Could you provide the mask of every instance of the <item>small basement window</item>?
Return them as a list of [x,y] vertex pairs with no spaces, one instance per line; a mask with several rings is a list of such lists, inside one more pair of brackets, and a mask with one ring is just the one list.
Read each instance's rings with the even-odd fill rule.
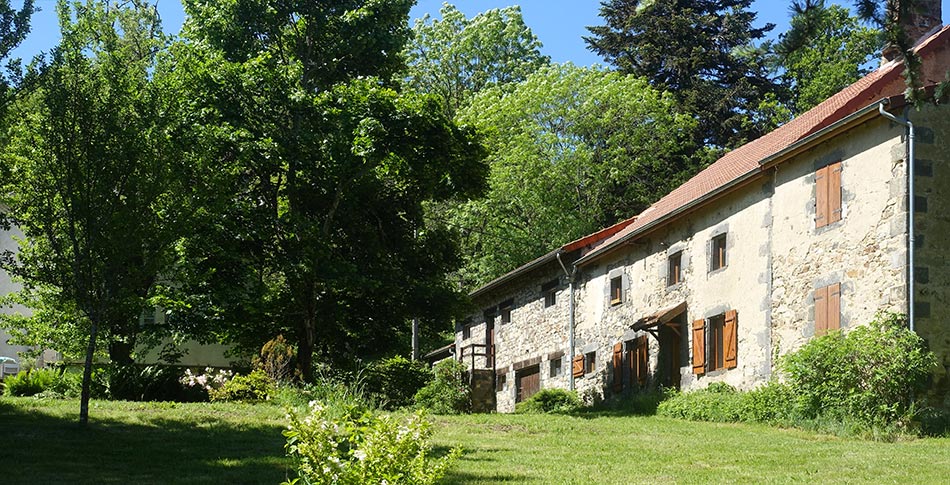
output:
[[669,256],[668,261],[668,271],[667,286],[672,286],[681,282],[682,280],[682,251],[679,251]]
[[618,276],[610,279],[610,305],[616,305],[622,303],[623,299],[622,282],[622,276]]
[[507,390],[507,373],[501,373],[496,376],[496,392],[501,392]]
[[585,354],[584,363],[584,373],[587,374],[595,371],[596,367],[596,351]]
[[711,248],[710,271],[714,271],[726,267],[727,263],[726,254],[726,242],[727,234],[724,233],[712,238],[710,245]]
[[562,358],[557,358],[550,360],[550,370],[549,374],[551,378],[558,377],[562,374]]

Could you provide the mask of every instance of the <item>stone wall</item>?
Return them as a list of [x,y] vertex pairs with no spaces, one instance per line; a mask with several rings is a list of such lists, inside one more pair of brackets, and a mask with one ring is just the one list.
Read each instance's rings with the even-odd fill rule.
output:
[[935,373],[934,398],[944,406],[950,408],[950,322],[950,261],[947,256],[950,245],[950,193],[946,192],[950,184],[950,124],[947,107],[935,107],[928,104],[921,111],[912,110],[907,113],[915,126],[916,136],[915,201],[915,298],[916,330],[927,342],[930,348],[937,356],[939,366]]

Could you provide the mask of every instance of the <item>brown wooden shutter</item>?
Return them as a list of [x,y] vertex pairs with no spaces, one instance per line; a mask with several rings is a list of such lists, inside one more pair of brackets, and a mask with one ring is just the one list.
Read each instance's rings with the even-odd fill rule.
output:
[[613,346],[612,366],[613,372],[613,390],[618,393],[622,391],[623,385],[623,356],[622,352],[623,348],[623,343],[618,343]]
[[816,176],[816,214],[815,219],[817,228],[823,227],[829,223],[828,208],[828,196],[829,176],[828,178],[829,167],[828,166],[817,169]]
[[827,190],[828,195],[827,202],[828,207],[827,214],[828,220],[827,225],[841,220],[842,207],[841,206],[841,177],[842,167],[840,161],[828,166],[827,178],[828,178]]
[[643,387],[647,384],[648,366],[648,340],[646,334],[637,339],[637,361],[636,365],[638,370],[637,373],[637,382],[639,386]]
[[695,320],[692,325],[692,334],[693,370],[694,374],[705,374],[705,320]]
[[574,356],[572,363],[572,369],[573,377],[583,377],[584,373],[584,354]]
[[723,344],[724,346],[724,364],[725,368],[730,369],[737,367],[737,314],[736,310],[728,310],[725,315]]
[[826,324],[826,330],[833,330],[840,329],[840,283],[836,283],[826,288],[828,298]]
[[814,294],[815,306],[814,304],[815,322],[815,335],[817,336],[824,335],[828,329],[828,304],[829,300],[828,295],[828,287],[825,287],[815,290]]

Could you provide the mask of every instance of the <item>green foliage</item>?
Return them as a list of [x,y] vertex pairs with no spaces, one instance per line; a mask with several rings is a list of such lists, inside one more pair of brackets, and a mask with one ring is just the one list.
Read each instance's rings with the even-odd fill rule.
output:
[[448,210],[449,226],[458,228],[462,235],[462,252],[467,261],[459,277],[472,287],[482,284],[565,243],[635,215],[695,173],[699,167],[689,158],[693,154],[691,133],[695,123],[689,116],[677,115],[675,99],[652,88],[643,79],[595,68],[581,68],[569,64],[544,66],[515,86],[482,90],[456,118],[477,128],[483,134],[491,168],[488,196]]
[[583,407],[583,404],[575,392],[557,388],[552,388],[548,389],[543,389],[539,391],[526,400],[517,404],[516,409],[516,413],[559,413],[561,414],[574,412]]
[[868,73],[867,64],[880,49],[882,40],[879,30],[860,25],[858,18],[850,15],[847,9],[838,5],[825,6],[823,1],[796,6],[789,31],[779,36],[779,41],[774,47],[778,69],[782,71],[782,77],[791,89],[792,97],[790,103],[796,113],[802,113],[843,89]]
[[272,380],[276,382],[283,382],[291,380],[295,376],[296,354],[296,349],[281,335],[278,336],[265,343],[261,348],[259,356],[255,358],[254,363],[255,367],[259,368]]
[[273,393],[276,387],[276,382],[269,377],[264,371],[257,369],[246,375],[236,375],[229,380],[219,389],[211,389],[208,393],[212,402],[225,401],[233,401],[252,402],[268,400],[271,393]]
[[420,92],[435,95],[441,102],[447,115],[451,117],[468,102],[473,95],[487,88],[522,81],[532,72],[550,61],[540,53],[541,43],[524,23],[519,6],[488,10],[469,19],[453,5],[444,3],[440,10],[440,19],[431,19],[428,15],[416,21],[412,38],[404,52],[407,59],[407,76],[410,87]]
[[762,38],[775,26],[753,27],[757,15],[748,9],[753,0],[606,0],[599,11],[605,25],[588,27],[592,35],[585,38],[590,48],[622,72],[646,78],[654,88],[670,91],[678,100],[678,111],[699,119],[695,135],[697,142],[715,147],[733,147],[762,135],[767,128],[749,121],[749,117],[769,92],[784,100],[786,91],[769,74],[764,50],[749,47]]
[[827,415],[846,417],[871,425],[908,424],[914,413],[913,396],[925,389],[936,361],[934,355],[925,348],[923,340],[907,328],[905,317],[892,313],[881,313],[868,325],[855,328],[846,333],[834,332],[813,339],[797,351],[785,357],[781,365],[790,385],[797,393],[799,410],[807,417]]
[[417,407],[424,408],[436,414],[451,414],[466,413],[471,410],[471,398],[469,386],[464,382],[463,377],[466,367],[461,363],[452,359],[447,359],[436,364],[433,369],[434,377],[431,382],[417,392],[413,399]]
[[60,379],[59,372],[49,369],[34,369],[30,371],[21,371],[17,374],[13,376],[9,376],[4,379],[4,395],[9,396],[32,396],[53,388]]
[[423,206],[429,202],[477,196],[484,188],[485,168],[475,134],[452,123],[434,98],[401,91],[397,76],[405,60],[399,55],[411,33],[406,22],[411,0],[373,0],[262,2],[184,1],[188,18],[182,32],[183,40],[172,46],[166,81],[178,87],[180,123],[174,130],[202,184],[201,209],[188,237],[179,242],[175,284],[164,288],[166,306],[209,338],[224,338],[256,352],[267,341],[282,333],[297,349],[297,366],[304,381],[313,381],[313,359],[343,366],[362,357],[401,350],[410,317],[418,316],[424,327],[443,325],[459,310],[463,295],[445,280],[445,273],[458,266],[457,248],[449,231],[424,227]]
[[721,388],[714,388],[682,393],[675,393],[659,404],[657,411],[658,415],[697,421],[730,422],[740,421],[742,417],[743,403],[743,394]]
[[297,483],[299,479],[308,484],[349,484],[380,483],[414,485],[432,484],[439,480],[461,455],[461,449],[456,448],[443,458],[433,459],[429,456],[431,446],[428,442],[433,430],[422,412],[417,412],[404,419],[388,415],[376,414],[358,406],[328,408],[316,401],[310,403],[309,413],[302,418],[292,411],[289,415],[290,422],[284,434],[287,438],[286,452],[296,460],[299,478],[289,483]]
[[367,392],[373,395],[385,408],[392,409],[410,406],[416,393],[433,379],[432,373],[426,364],[420,361],[411,361],[400,355],[375,362],[367,367],[363,383]]

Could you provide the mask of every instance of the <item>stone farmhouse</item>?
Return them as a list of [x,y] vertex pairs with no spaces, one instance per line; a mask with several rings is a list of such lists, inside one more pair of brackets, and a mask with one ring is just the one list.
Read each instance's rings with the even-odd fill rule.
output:
[[[512,412],[516,404],[543,388],[575,389],[588,399],[599,399],[661,385],[689,390],[721,381],[745,390],[767,381],[775,370],[777,359],[823,332],[866,324],[883,308],[908,314],[912,328],[925,338],[943,366],[935,374],[937,396],[948,399],[950,364],[950,271],[946,271],[950,228],[950,107],[928,102],[918,110],[904,99],[903,62],[885,59],[877,70],[782,127],[729,153],[635,217],[561,247],[475,290],[470,296],[480,310],[456,325],[455,356],[469,367],[477,409]],[[914,49],[923,61],[922,78],[930,93],[950,72],[950,27],[940,27],[940,1],[914,20],[920,39]]]

